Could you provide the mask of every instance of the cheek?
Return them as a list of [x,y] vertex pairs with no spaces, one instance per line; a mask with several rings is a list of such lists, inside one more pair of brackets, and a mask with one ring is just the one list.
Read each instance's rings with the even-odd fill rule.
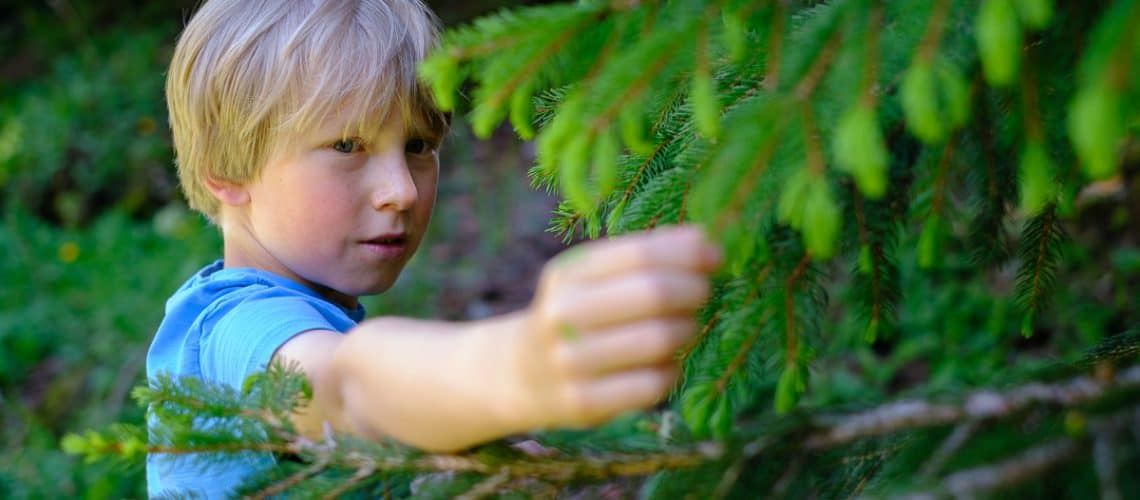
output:
[[280,192],[273,209],[279,212],[276,217],[283,225],[282,230],[299,235],[304,238],[309,238],[312,231],[335,230],[337,221],[352,221],[351,194],[342,184],[320,179],[309,179],[311,180],[294,183]]
[[417,190],[417,195],[418,201],[417,212],[425,213],[428,218],[433,210],[435,200],[437,195],[437,189],[439,173],[438,172],[438,164],[435,169],[427,169],[421,174],[415,176],[415,183]]

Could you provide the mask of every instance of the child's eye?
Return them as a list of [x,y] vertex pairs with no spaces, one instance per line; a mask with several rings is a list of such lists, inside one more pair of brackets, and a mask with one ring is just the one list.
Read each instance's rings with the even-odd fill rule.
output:
[[337,152],[344,154],[350,154],[358,152],[362,149],[362,144],[360,140],[355,138],[351,138],[347,139],[343,139],[333,142],[330,147]]
[[424,155],[430,153],[435,148],[430,142],[425,139],[419,138],[415,138],[407,141],[405,145],[405,153],[415,155]]

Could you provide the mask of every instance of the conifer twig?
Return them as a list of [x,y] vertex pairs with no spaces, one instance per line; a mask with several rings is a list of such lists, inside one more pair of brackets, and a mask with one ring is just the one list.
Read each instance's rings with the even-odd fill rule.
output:
[[473,487],[461,495],[457,496],[455,500],[477,500],[491,496],[511,478],[506,469],[488,477],[474,485]]
[[947,476],[937,490],[921,492],[903,497],[910,499],[929,499],[941,497],[944,491],[957,498],[970,498],[974,495],[1019,483],[1025,480],[1039,475],[1054,466],[1072,457],[1081,450],[1081,442],[1071,438],[1061,438],[1048,443],[1035,446],[1001,462],[964,470]]
[[1118,484],[1118,480],[1112,440],[1114,433],[1110,430],[1096,431],[1093,443],[1093,459],[1102,500],[1118,500],[1122,499]]
[[1031,383],[1003,392],[981,390],[970,394],[959,404],[940,404],[916,400],[900,401],[883,405],[861,413],[836,417],[816,417],[815,424],[822,430],[809,436],[804,442],[804,448],[812,450],[827,449],[859,439],[893,433],[906,429],[923,428],[974,419],[992,419],[1004,417],[1024,410],[1035,404],[1053,404],[1063,407],[1073,407],[1099,399],[1111,390],[1140,388],[1140,364],[1121,371],[1111,384],[1100,384],[1092,376],[1081,376],[1056,384]]
[[270,498],[276,495],[283,493],[287,490],[299,484],[305,480],[318,474],[329,466],[329,457],[321,457],[310,465],[287,477],[281,480],[271,484],[249,496],[249,498],[254,499]]
[[930,477],[935,476],[949,458],[961,448],[975,433],[980,425],[977,421],[968,421],[956,426],[950,435],[941,443],[939,447],[923,465],[919,470],[920,476]]

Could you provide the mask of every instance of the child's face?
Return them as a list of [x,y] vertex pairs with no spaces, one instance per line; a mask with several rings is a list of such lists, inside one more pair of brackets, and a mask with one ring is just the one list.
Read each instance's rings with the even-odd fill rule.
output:
[[419,245],[427,229],[435,199],[439,165],[436,150],[438,145],[407,135],[397,112],[391,115],[377,137],[343,138],[345,118],[328,119],[316,132],[288,142],[271,155],[259,178],[245,186],[249,203],[243,225],[254,244],[245,246],[260,268],[295,279],[346,306],[355,306],[357,296],[383,292],[390,287]]

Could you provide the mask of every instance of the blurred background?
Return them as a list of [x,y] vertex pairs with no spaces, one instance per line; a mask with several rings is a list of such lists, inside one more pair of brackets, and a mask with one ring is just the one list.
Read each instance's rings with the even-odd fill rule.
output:
[[[84,463],[59,451],[58,441],[64,433],[104,427],[115,421],[142,422],[143,411],[129,398],[131,388],[144,382],[145,352],[162,315],[165,300],[191,273],[222,255],[219,234],[203,218],[187,210],[178,191],[163,95],[164,74],[178,31],[199,1],[54,0],[29,2],[0,1],[0,283],[0,498],[143,497],[143,468]],[[546,230],[553,199],[530,188],[525,174],[533,154],[528,144],[519,143],[508,129],[499,131],[488,141],[475,141],[464,123],[457,123],[441,154],[442,176],[432,229],[418,254],[392,291],[365,301],[371,315],[390,314],[451,319],[475,318],[515,309],[529,300],[538,266],[564,246]],[[535,2],[496,0],[427,2],[449,27],[504,6]]]

